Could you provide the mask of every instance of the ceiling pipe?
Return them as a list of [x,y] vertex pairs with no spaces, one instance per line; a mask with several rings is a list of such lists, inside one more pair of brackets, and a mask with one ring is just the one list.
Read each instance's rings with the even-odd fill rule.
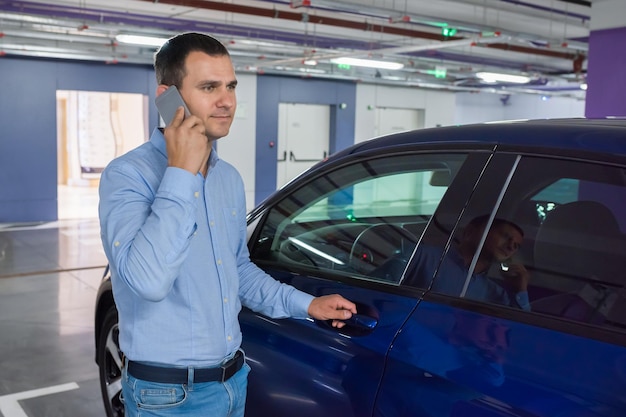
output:
[[[583,15],[559,9],[553,7],[543,6],[526,2],[527,1],[513,0],[500,0],[501,2],[534,9],[546,12],[564,15],[564,16],[577,18],[583,21],[589,21],[591,17],[588,15]],[[582,6],[591,7],[591,3],[587,1],[577,1],[557,0],[567,3],[580,5]]]
[[548,49],[535,48],[527,47],[516,45],[504,43],[492,43],[490,44],[481,44],[480,46],[506,51],[525,53],[529,54],[545,56],[555,58],[559,58],[572,61],[579,59],[586,54],[581,53],[571,53],[547,50]]
[[[338,3],[331,0],[315,0],[306,8],[311,9],[334,13],[345,13],[359,16],[367,18],[375,18],[387,20],[401,12],[396,10],[378,7],[351,2],[342,2]],[[582,21],[586,21],[590,20],[590,15],[586,15],[574,13],[555,8],[534,5],[518,0],[499,0],[508,3],[512,3],[516,6],[524,5],[551,14],[559,14]],[[442,27],[433,23],[441,18],[439,16],[417,15],[414,13],[405,12],[410,21],[405,23],[421,25],[432,28],[433,27],[439,29]],[[459,30],[472,32],[478,34],[485,30],[483,26],[466,22],[462,22],[446,18],[445,20],[449,27],[459,28]],[[290,0],[259,0],[267,3],[278,4],[285,6],[290,4]],[[482,7],[483,13],[487,6],[482,6],[475,2],[474,7]],[[506,35],[514,36],[516,35],[507,33]]]
[[[16,13],[25,13],[31,15],[65,17],[90,22],[131,25],[156,28],[171,31],[175,33],[186,31],[210,31],[221,35],[248,36],[255,35],[259,39],[268,39],[279,41],[298,43],[306,46],[306,40],[304,35],[257,29],[252,30],[248,27],[242,27],[217,23],[207,23],[188,20],[149,16],[129,13],[120,13],[111,11],[54,5],[11,0],[0,0],[0,9]],[[372,44],[359,41],[354,41],[316,36],[315,40],[316,46],[329,48],[334,47],[367,50],[372,48]],[[485,46],[497,49],[535,54],[535,55],[544,54],[545,51],[535,48],[526,48],[505,44],[493,43]],[[565,54],[559,53],[557,57],[568,60],[577,60],[584,59],[584,54]],[[450,59],[459,62],[465,62],[460,55]],[[511,68],[515,67],[503,60],[502,65]],[[225,6],[233,6],[223,3],[218,3]],[[480,62],[473,58],[472,63]],[[159,0],[162,3],[169,0]],[[170,4],[180,3],[175,1]],[[555,51],[551,51],[553,56]]]
[[[69,16],[75,19],[89,22],[89,17],[98,24],[89,23],[94,30],[97,26],[102,26],[106,23],[123,23],[141,25],[145,28],[151,25],[156,28],[175,27],[175,31],[188,30],[185,25],[194,25],[199,31],[213,30],[207,27],[218,27],[219,32],[232,30],[232,25],[207,23],[168,18],[164,18],[108,11],[102,11],[53,5],[43,5],[39,3],[0,0],[0,8],[13,8],[22,12],[32,13],[35,9],[40,11],[39,15],[50,16]],[[287,42],[296,42],[300,35],[283,32],[254,29],[262,32],[264,36],[272,40],[282,38]],[[414,46],[404,46],[394,52],[401,52],[432,59],[440,59],[444,55],[435,56],[430,54],[434,48],[428,47],[428,55],[408,51]],[[506,66],[513,68],[510,62],[494,60],[479,58],[470,61],[475,64],[486,64],[495,66]],[[459,62],[467,62],[468,56],[449,54],[444,58]],[[351,41],[351,47],[365,49],[372,46],[370,43]],[[52,56],[48,50],[48,54],[31,52],[27,55],[33,56],[46,56],[62,58],[62,55]],[[75,55],[75,59],[83,59],[98,60],[97,56],[89,57],[79,54]],[[346,40],[327,38],[324,41],[339,44]],[[119,50],[109,52],[112,56],[119,55]],[[128,63],[138,62],[134,59],[123,60]],[[459,38],[459,42],[468,42],[466,38]],[[453,40],[442,42],[442,44],[458,42]],[[250,28],[240,28],[248,31],[248,38],[250,35]],[[321,77],[333,77],[328,74]],[[408,48],[402,52],[401,48]],[[459,46],[450,44],[446,46]],[[321,39],[317,36],[316,41]],[[126,23],[132,21],[136,23]]]
[[[165,4],[234,13],[256,16],[319,24],[351,29],[425,39],[443,41],[447,39],[454,40],[465,39],[457,36],[445,37],[443,35],[386,25],[382,25],[343,19],[311,15],[302,13],[233,4],[207,0],[159,0],[159,4]],[[573,60],[579,57],[579,54],[575,54],[549,50],[539,50],[535,48],[519,46],[512,46],[505,44],[489,44],[492,48],[535,55],[540,55],[569,60]],[[136,0],[153,3],[155,0]]]
[[[311,15],[304,13],[295,12],[272,9],[206,0],[159,0],[159,4],[167,4],[178,6],[220,11],[224,12],[271,18],[326,25],[369,32],[377,32],[394,35],[442,41],[446,39],[440,34],[415,30],[392,26],[376,24],[365,22],[321,16]],[[147,2],[154,3],[154,0],[136,0]],[[451,39],[463,39],[460,37],[451,37]]]
[[[322,55],[311,55],[310,58],[317,60],[327,60],[339,57],[353,57],[365,55],[384,55],[434,50],[453,47],[466,46],[482,43],[490,43],[499,40],[498,38],[477,38],[475,39],[462,39],[436,43],[425,45],[411,45],[378,49],[361,51],[347,52],[338,52]],[[300,62],[302,57],[266,62],[259,62],[258,66],[263,67],[275,65],[281,65],[287,63]]]
[[[298,34],[265,29],[253,28],[221,23],[205,22],[166,17],[159,17],[97,9],[84,9],[59,5],[46,5],[31,2],[8,0],[0,0],[0,10],[20,14],[24,16],[40,16],[75,19],[88,22],[91,28],[94,22],[101,24],[112,24],[156,29],[168,31],[174,34],[189,31],[208,32],[226,36],[239,36],[243,37],[295,43],[307,44],[307,34]],[[371,42],[365,42],[319,36],[315,37],[316,46],[328,48],[367,49],[372,46]],[[114,28],[116,32],[123,32],[125,27]],[[133,27],[133,31],[139,31]]]

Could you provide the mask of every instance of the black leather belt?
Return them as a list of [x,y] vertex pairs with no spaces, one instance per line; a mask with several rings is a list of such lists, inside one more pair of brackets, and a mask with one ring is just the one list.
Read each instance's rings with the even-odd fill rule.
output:
[[[183,384],[188,383],[188,368],[171,368],[149,365],[129,360],[127,364],[128,367],[127,372],[134,377],[142,380],[160,383]],[[194,374],[193,383],[216,382],[225,382],[241,369],[245,361],[245,356],[239,349],[234,356],[234,357],[219,367],[207,368],[194,368]]]

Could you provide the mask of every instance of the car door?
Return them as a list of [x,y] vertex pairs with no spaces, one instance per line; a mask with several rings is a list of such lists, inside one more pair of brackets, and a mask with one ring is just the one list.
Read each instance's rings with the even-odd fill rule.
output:
[[[254,212],[250,223],[254,229],[249,242],[251,259],[275,278],[316,296],[337,293],[356,303],[358,314],[342,329],[333,328],[323,322],[293,319],[272,319],[244,309],[241,315],[243,346],[252,369],[249,379],[247,416],[371,416],[387,353],[400,328],[416,306],[424,288],[403,289],[399,284],[409,258],[437,207],[445,203],[458,183],[471,184],[460,189],[471,190],[490,155],[489,151],[472,153],[467,150],[433,149],[426,151],[415,148],[351,156],[328,165],[292,183],[260,210]],[[467,192],[464,199],[457,194],[455,209],[459,212],[469,196]]]
[[[626,301],[624,294],[626,259],[626,163],[618,158],[605,155],[542,153],[502,147],[491,162],[443,251],[434,280],[392,345],[374,411],[374,416],[546,416],[609,416],[626,415],[626,401],[621,389],[626,382]],[[473,296],[468,289],[477,274],[466,274],[460,287],[438,285],[439,281],[452,279],[454,249],[463,239],[463,229],[472,219],[487,214],[490,220],[468,268],[475,267],[486,246],[489,232],[501,218],[513,222],[525,232],[522,246],[508,262],[521,264],[530,275],[527,290],[530,308],[524,309],[514,301],[521,294],[504,280],[503,266],[496,262],[482,274],[486,280],[508,292],[507,302]],[[416,253],[401,285],[415,286],[420,280],[415,275],[419,261]],[[420,244],[437,243],[436,233],[428,227]]]

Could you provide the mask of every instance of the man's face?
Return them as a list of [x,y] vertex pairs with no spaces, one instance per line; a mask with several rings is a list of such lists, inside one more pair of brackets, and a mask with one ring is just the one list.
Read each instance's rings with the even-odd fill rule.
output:
[[488,234],[482,251],[484,255],[490,257],[492,261],[499,262],[503,262],[509,259],[517,252],[523,241],[523,236],[516,228],[508,224],[501,224],[491,228]]
[[235,89],[237,82],[233,66],[229,56],[210,56],[200,51],[192,51],[185,60],[185,68],[186,74],[182,81],[180,89],[181,95],[188,107],[191,114],[201,118],[204,122],[207,138],[212,141],[227,135],[233,120],[236,108],[236,100]]

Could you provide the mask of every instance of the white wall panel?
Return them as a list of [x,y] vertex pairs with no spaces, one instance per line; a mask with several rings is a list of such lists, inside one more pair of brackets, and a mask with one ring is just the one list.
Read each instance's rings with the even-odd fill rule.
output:
[[254,205],[255,177],[256,129],[257,77],[253,74],[238,74],[237,96],[238,108],[228,136],[218,140],[218,153],[221,158],[235,166],[242,176],[246,194],[246,204],[249,211]]

